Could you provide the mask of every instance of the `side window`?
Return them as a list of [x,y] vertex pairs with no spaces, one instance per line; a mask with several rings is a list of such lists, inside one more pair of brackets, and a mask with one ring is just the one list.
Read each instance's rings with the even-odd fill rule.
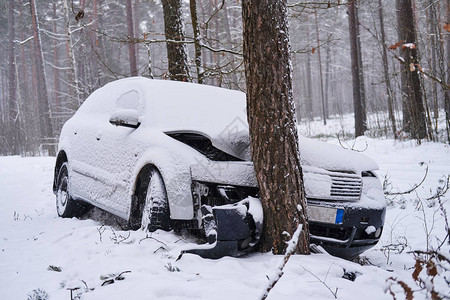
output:
[[128,92],[127,92],[119,97],[116,102],[116,109],[130,109],[139,110],[140,106],[139,95],[138,91],[132,90]]

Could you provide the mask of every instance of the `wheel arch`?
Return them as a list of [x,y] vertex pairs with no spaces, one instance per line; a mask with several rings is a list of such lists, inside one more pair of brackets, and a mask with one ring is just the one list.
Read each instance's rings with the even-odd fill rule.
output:
[[[182,166],[170,163],[165,159],[162,161],[151,159],[142,159],[140,163],[136,164],[138,166],[135,170],[133,178],[134,178],[130,193],[131,197],[131,202],[128,215],[128,220],[131,221],[135,216],[139,212],[135,209],[139,208],[139,199],[138,195],[144,190],[146,192],[150,171],[153,167],[157,170],[161,176],[166,190],[171,220],[189,220],[194,218],[194,208],[191,190],[191,185],[192,183],[189,165]],[[148,157],[158,157],[157,155],[145,156]]]

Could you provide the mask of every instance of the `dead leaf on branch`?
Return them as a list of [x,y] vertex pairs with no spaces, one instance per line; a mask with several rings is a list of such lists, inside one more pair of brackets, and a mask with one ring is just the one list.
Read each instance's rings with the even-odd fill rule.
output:
[[399,47],[404,43],[404,41],[400,41],[396,43],[388,47],[390,48],[388,49],[395,50]]
[[443,31],[444,30],[448,32],[450,32],[450,23],[445,23],[443,27]]

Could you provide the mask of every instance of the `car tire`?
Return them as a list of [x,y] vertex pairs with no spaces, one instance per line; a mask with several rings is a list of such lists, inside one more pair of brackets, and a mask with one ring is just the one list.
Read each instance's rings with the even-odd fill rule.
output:
[[80,217],[86,213],[89,208],[88,205],[80,201],[76,201],[71,197],[69,189],[70,189],[68,171],[68,163],[64,162],[60,167],[57,179],[56,188],[56,204],[57,212],[60,217],[65,218]]
[[168,231],[172,229],[172,224],[170,217],[170,213],[165,185],[162,177],[159,171],[155,168],[151,168],[148,177],[148,184],[145,193],[145,201],[142,209],[141,228],[148,231],[153,232],[159,229]]

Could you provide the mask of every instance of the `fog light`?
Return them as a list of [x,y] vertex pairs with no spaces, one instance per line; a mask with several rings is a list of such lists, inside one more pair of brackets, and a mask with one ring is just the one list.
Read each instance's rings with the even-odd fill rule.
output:
[[374,236],[375,238],[379,238],[381,234],[382,230],[382,227],[379,228],[375,231]]

